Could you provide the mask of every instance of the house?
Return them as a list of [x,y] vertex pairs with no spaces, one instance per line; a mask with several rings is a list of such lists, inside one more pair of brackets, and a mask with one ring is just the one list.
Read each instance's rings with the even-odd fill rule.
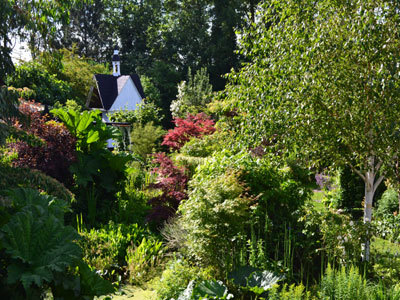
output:
[[[145,97],[139,76],[137,74],[127,75],[120,75],[120,61],[118,48],[116,48],[112,58],[113,74],[94,74],[94,80],[95,84],[90,90],[86,104],[87,108],[92,109],[98,109],[102,111],[102,119],[106,124],[118,127],[124,132],[124,135],[129,135],[129,128],[130,124],[122,123],[110,122],[108,115],[120,110],[135,110],[137,106]],[[108,148],[113,148],[114,141],[110,140],[108,142]]]
[[103,112],[102,115],[103,121],[108,123],[109,119],[107,115],[119,110],[135,110],[137,106],[142,100],[145,97],[139,76],[137,74],[127,75],[120,75],[120,67],[119,50],[116,48],[112,57],[113,75],[103,74],[95,74],[94,76],[95,86],[90,90],[86,105],[90,109],[99,109]]

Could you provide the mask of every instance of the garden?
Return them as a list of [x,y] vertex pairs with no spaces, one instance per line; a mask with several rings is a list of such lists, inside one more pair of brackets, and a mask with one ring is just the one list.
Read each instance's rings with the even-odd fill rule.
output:
[[[399,3],[393,0],[335,1],[244,1],[230,4],[231,10],[224,11],[222,1],[149,1],[145,4],[132,1],[95,1],[60,4],[56,1],[41,3],[0,0],[4,7],[0,13],[12,26],[0,40],[3,44],[0,75],[5,81],[0,90],[0,299],[45,299],[224,300],[400,300],[400,74]],[[111,121],[130,125],[129,129],[107,125],[102,120],[102,111],[84,107],[94,74],[111,72],[104,60],[112,43],[99,44],[97,49],[83,39],[71,40],[83,29],[76,25],[81,9],[91,13],[94,22],[100,14],[106,23],[118,27],[112,42],[120,42],[125,72],[138,72],[146,96],[134,111],[121,110],[107,116]],[[13,65],[8,47],[12,33],[29,40],[33,60]],[[109,32],[98,24],[87,22],[92,40],[104,41]],[[224,39],[235,43],[231,50],[228,42],[202,52],[207,43]],[[129,37],[125,26],[149,26]],[[193,22],[200,14],[209,28]],[[25,18],[40,12],[49,18]],[[199,37],[196,41],[187,36],[194,29]],[[111,13],[120,12],[127,20],[120,25],[121,17]],[[62,28],[63,38],[58,37],[54,28]],[[187,26],[184,36],[178,25]],[[106,148],[112,138],[114,149]]]

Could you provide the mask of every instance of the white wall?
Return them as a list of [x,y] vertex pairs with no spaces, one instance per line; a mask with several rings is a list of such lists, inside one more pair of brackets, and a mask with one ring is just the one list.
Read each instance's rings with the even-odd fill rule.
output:
[[118,110],[134,110],[136,109],[136,105],[140,103],[142,99],[138,91],[131,78],[130,77],[122,89],[109,111],[110,112]]

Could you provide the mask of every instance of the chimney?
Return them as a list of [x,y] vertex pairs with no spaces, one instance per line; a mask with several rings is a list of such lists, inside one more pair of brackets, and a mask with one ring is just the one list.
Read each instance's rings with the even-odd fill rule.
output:
[[112,58],[113,72],[113,76],[119,76],[121,75],[120,70],[120,59],[118,53],[119,55],[119,50],[117,46],[116,46],[114,50],[113,56]]

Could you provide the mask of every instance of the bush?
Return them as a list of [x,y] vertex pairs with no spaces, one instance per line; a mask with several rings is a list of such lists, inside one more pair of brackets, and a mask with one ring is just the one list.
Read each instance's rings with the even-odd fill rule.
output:
[[69,295],[73,295],[75,299],[92,299],[96,296],[112,292],[113,288],[110,283],[104,281],[96,274],[90,271],[86,265],[81,261],[81,251],[76,242],[80,237],[72,227],[64,225],[64,214],[68,208],[68,203],[51,196],[42,195],[36,191],[28,189],[17,189],[9,192],[8,197],[12,200],[11,205],[9,219],[1,229],[0,240],[1,244],[0,253],[2,260],[1,274],[7,267],[7,278],[6,283],[0,276],[0,295],[6,299],[41,299],[45,291],[51,288],[54,298],[60,298]]
[[378,201],[378,207],[376,210],[376,214],[379,216],[383,216],[387,215],[392,214],[399,211],[399,203],[398,192],[394,189],[389,189],[384,192],[382,196]]
[[72,88],[67,82],[57,79],[55,75],[52,75],[46,71],[45,67],[35,62],[27,62],[17,67],[15,71],[7,79],[8,85],[17,88],[22,88],[27,87],[35,92],[35,99],[26,99],[29,100],[36,100],[43,104],[52,105],[58,101],[63,104],[69,99],[73,99],[74,97]]
[[292,213],[302,205],[309,194],[309,190],[301,182],[297,181],[295,172],[289,167],[278,169],[265,160],[254,158],[247,153],[231,154],[227,151],[223,151],[208,158],[197,168],[194,176],[189,185],[189,199],[182,202],[179,210],[181,214],[181,224],[188,233],[187,247],[190,255],[206,265],[211,264],[219,271],[229,270],[235,260],[247,255],[242,250],[249,239],[256,241],[262,239],[262,245],[265,250],[264,257],[273,257],[277,245],[282,246],[278,254],[283,252],[283,243],[279,244],[285,234],[285,227],[296,223],[297,219]]
[[133,127],[131,133],[130,140],[131,142],[130,149],[134,154],[139,155],[145,162],[150,154],[157,152],[161,143],[161,138],[164,134],[164,132],[160,126],[155,126],[152,121],[144,124],[138,123],[133,124]]
[[189,265],[189,262],[183,259],[177,259],[175,258],[168,262],[159,282],[156,284],[155,289],[157,293],[157,300],[163,300],[178,299],[181,293],[185,290],[191,280],[204,280],[211,279],[210,271],[204,270],[196,266]]
[[154,224],[160,224],[165,221],[174,216],[181,201],[187,197],[186,191],[185,191],[188,179],[184,169],[176,167],[171,159],[163,153],[157,153],[153,162],[160,165],[152,170],[152,172],[157,174],[157,179],[156,183],[150,184],[149,188],[161,190],[161,194],[148,200],[148,204],[152,207],[147,217],[148,221]]
[[348,268],[342,267],[339,271],[333,270],[329,264],[321,281],[320,292],[320,298],[324,299],[335,300],[333,299],[350,300],[370,300],[370,289],[367,283],[366,279],[362,278],[357,269],[353,267]]
[[83,251],[83,259],[90,267],[95,269],[104,277],[113,280],[118,280],[118,277],[124,273],[124,267],[126,264],[126,260],[127,250],[131,245],[138,246],[145,237],[151,235],[149,232],[135,224],[128,225],[120,224],[115,224],[111,222],[107,225],[103,225],[98,229],[94,229],[87,230],[81,226],[79,229],[79,233],[82,238],[79,243]]
[[175,128],[168,131],[164,138],[162,145],[165,145],[175,150],[179,149],[187,142],[192,138],[196,137],[200,137],[211,134],[216,130],[214,126],[214,121],[209,117],[203,113],[200,113],[196,115],[192,115],[188,114],[185,119],[178,118],[174,118]]
[[182,81],[178,86],[178,92],[177,99],[172,101],[170,108],[173,117],[178,118],[183,118],[187,116],[187,114],[197,114],[206,110],[206,105],[211,102],[212,98],[212,86],[209,82],[209,80],[206,67],[197,71],[193,77],[190,67],[188,73],[188,82]]
[[129,279],[130,283],[139,284],[143,283],[148,280],[152,270],[158,265],[159,265],[163,257],[165,251],[165,247],[163,246],[162,242],[152,238],[147,239],[143,238],[140,244],[136,247],[133,243],[127,250],[126,261],[128,266],[127,267],[129,274]]
[[31,168],[39,170],[63,183],[68,186],[72,186],[72,175],[69,171],[69,167],[75,162],[76,158],[75,146],[76,141],[64,125],[48,119],[47,116],[41,116],[39,112],[36,112],[31,109],[30,104],[21,104],[20,107],[21,112],[30,119],[30,125],[26,126],[16,123],[15,127],[25,131],[29,134],[33,135],[42,141],[43,145],[32,145],[24,141],[16,141],[8,144],[9,148],[18,153],[18,157],[13,162],[13,166]]

